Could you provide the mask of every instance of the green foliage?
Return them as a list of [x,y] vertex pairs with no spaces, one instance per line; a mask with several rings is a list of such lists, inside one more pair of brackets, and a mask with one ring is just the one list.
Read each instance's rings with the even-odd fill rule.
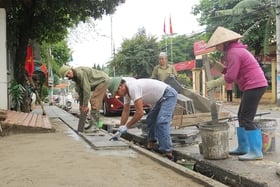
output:
[[255,52],[255,55],[266,54],[270,45],[275,42],[275,31],[276,33],[275,18],[276,18],[275,9],[272,5],[272,1],[268,0],[234,0],[230,1],[214,0],[201,0],[199,4],[194,7],[192,13],[195,15],[201,15],[198,21],[202,25],[207,25],[206,32],[207,30],[207,37],[209,38],[214,30],[218,26],[222,26],[232,30],[245,36],[242,39],[244,43],[248,44],[250,50]]
[[158,58],[159,50],[157,41],[157,38],[153,36],[147,36],[145,30],[146,29],[139,29],[138,34],[134,35],[132,39],[125,39],[122,44],[119,52],[115,56],[113,60],[109,62],[110,74],[112,76],[114,75],[114,71],[116,76],[122,76],[145,77],[150,77],[154,66],[158,63]]
[[41,59],[42,63],[44,63],[51,66],[54,74],[58,75],[58,71],[60,67],[64,64],[65,64],[71,60],[71,56],[72,56],[70,48],[67,46],[67,42],[64,40],[62,41],[60,41],[53,44],[51,44],[44,42],[40,45]]
[[[201,36],[200,34],[196,34],[196,35],[189,36],[185,35],[176,35],[171,38],[164,38],[160,41],[159,42],[160,49],[165,52],[167,48],[168,60],[168,61],[172,63],[176,63],[184,61],[196,59],[195,58],[193,50],[193,45],[195,41],[201,40]],[[171,49],[172,49],[172,53],[173,61],[171,58]],[[171,39],[172,41],[172,48],[171,46]]]
[[191,89],[193,85],[192,86],[192,81],[190,77],[187,73],[181,73],[179,74],[178,74],[177,78],[178,82],[186,88]]
[[[25,74],[24,66],[26,54],[26,48],[30,39],[38,42],[41,44],[44,42],[48,44],[54,44],[62,41],[67,37],[68,29],[74,26],[81,21],[85,21],[89,18],[97,19],[105,15],[113,13],[118,5],[124,2],[124,0],[104,0],[100,1],[90,0],[70,0],[66,1],[48,0],[43,0],[37,1],[27,0],[23,1],[19,0],[2,0],[0,3],[0,8],[5,8],[7,17],[7,41],[7,47],[11,61],[14,68],[14,76],[15,80],[23,85],[27,85]],[[63,63],[68,58],[64,50],[63,46],[58,46],[57,50],[53,48],[56,58],[54,63]],[[59,64],[56,66],[52,63],[54,71],[57,71]],[[30,112],[26,110],[25,112]]]
[[26,90],[23,86],[16,81],[14,80],[13,79],[10,83],[10,87],[8,89],[8,93],[11,97],[12,99],[13,107],[16,111],[20,110],[21,104],[23,104],[24,98],[24,94]]
[[192,36],[182,35],[176,35],[172,37],[172,53],[173,61],[171,58],[171,38],[162,38],[158,43],[156,37],[152,36],[147,36],[144,28],[142,28],[130,39],[125,39],[122,44],[120,50],[115,55],[112,61],[108,62],[109,71],[105,70],[110,76],[121,76],[144,77],[150,77],[153,69],[159,62],[158,55],[160,51],[166,51],[167,47],[168,60],[170,64],[175,63],[194,59],[193,47],[193,43],[196,41],[201,40],[203,36],[201,34],[197,34]]
[[19,40],[21,36],[23,29],[29,32],[28,37],[31,38],[36,39],[39,41],[45,41],[51,43],[63,40],[67,34],[67,29],[78,23],[78,22],[87,20],[90,16],[96,19],[101,17],[105,14],[110,14],[115,11],[115,7],[124,2],[123,0],[107,0],[101,1],[83,0],[79,1],[75,0],[63,1],[51,0],[29,1],[20,1],[16,0],[11,2],[7,1],[1,1],[0,7],[5,7],[7,14],[7,25],[9,29],[8,38],[14,44],[18,43],[13,39]]
[[49,88],[48,87],[44,85],[42,91],[42,98],[46,98],[48,96],[49,92]]

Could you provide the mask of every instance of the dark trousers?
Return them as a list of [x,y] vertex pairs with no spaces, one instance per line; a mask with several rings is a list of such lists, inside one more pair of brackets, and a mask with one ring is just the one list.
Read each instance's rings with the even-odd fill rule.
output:
[[264,93],[265,93],[266,87],[259,87],[261,88],[250,89],[252,90],[247,90],[243,92],[242,93],[241,101],[238,112],[238,116],[239,126],[245,128],[245,130],[254,130],[258,128],[254,122],[254,118],[257,111],[257,108],[260,100]]
[[227,100],[228,102],[232,102],[232,90],[227,90],[226,94],[227,92]]

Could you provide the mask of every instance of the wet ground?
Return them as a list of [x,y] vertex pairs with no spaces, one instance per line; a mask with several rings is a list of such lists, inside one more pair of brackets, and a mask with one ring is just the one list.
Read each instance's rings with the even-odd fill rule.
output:
[[[280,178],[275,173],[276,164],[280,161],[280,131],[279,122],[280,116],[279,107],[272,105],[260,105],[259,108],[258,113],[265,113],[269,112],[269,114],[258,116],[257,119],[262,119],[275,120],[276,124],[277,124],[273,130],[275,134],[274,141],[275,139],[275,149],[270,153],[264,153],[264,159],[260,161],[239,161],[237,156],[229,156],[228,158],[220,160],[210,160],[204,158],[203,154],[200,154],[199,147],[201,140],[199,136],[193,141],[193,144],[189,143],[186,145],[177,145],[174,147],[174,151],[180,159],[195,161],[196,170],[202,174],[220,181],[227,185],[236,186],[280,186]],[[137,143],[145,141],[141,128],[129,129],[129,135],[127,139]],[[229,126],[229,149],[236,147],[236,133],[235,128],[238,122],[232,121],[228,122]],[[230,112],[232,116],[235,116],[238,108],[238,103],[223,103],[220,110]],[[115,116],[116,117],[103,117],[104,124],[118,124],[120,118]],[[196,127],[187,127],[189,128],[180,129],[181,132],[185,131],[188,132],[197,130]]]

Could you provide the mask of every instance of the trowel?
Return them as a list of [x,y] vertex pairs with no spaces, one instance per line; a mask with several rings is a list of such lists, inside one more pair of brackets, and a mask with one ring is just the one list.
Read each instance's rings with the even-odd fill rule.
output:
[[118,141],[120,139],[121,133],[122,132],[118,131],[108,140],[111,141]]

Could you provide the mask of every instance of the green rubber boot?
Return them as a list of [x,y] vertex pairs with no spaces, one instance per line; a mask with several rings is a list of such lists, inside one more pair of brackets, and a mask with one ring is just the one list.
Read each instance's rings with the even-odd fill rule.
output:
[[98,128],[99,120],[99,112],[95,111],[91,111],[90,114],[90,118],[89,125],[87,128],[86,126],[84,132],[86,133],[90,133],[99,132],[99,126]]

